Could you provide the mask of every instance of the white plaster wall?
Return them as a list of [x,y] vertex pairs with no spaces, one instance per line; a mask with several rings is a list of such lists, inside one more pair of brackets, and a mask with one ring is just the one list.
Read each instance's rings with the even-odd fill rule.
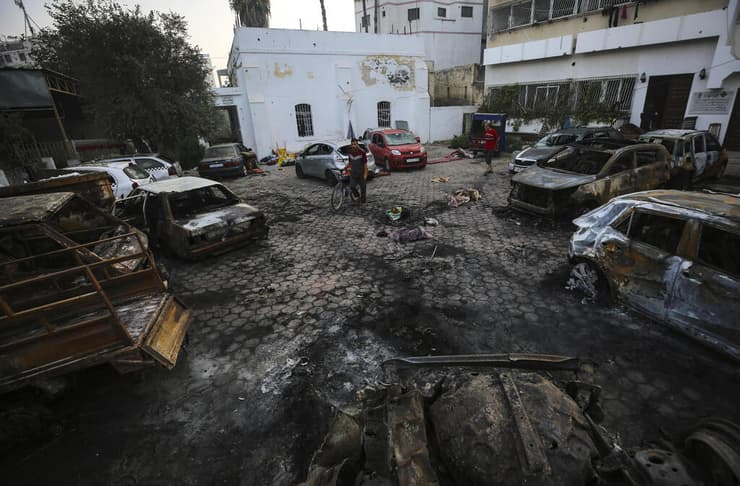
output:
[[478,111],[478,106],[452,106],[448,107],[431,107],[429,123],[430,125],[429,133],[430,131],[429,141],[434,142],[438,141],[449,140],[462,133],[463,125],[463,118],[465,113],[474,113]]
[[[242,134],[245,141],[255,148],[260,159],[275,148],[284,147],[291,151],[298,150],[315,141],[345,139],[350,119],[357,136],[367,128],[377,126],[377,103],[382,100],[391,102],[391,121],[406,120],[413,131],[425,141],[429,139],[429,118],[428,70],[423,58],[423,42],[413,37],[386,36],[350,33],[248,29],[239,29],[237,33],[238,55],[232,57],[239,81],[239,89],[247,100],[245,111],[249,119],[242,123]],[[392,84],[378,72],[363,68],[363,64],[374,59],[386,60],[393,59],[408,66],[413,73],[413,84]],[[298,137],[294,106],[301,103],[311,104],[314,133],[311,137]],[[367,72],[377,76],[369,80]]]
[[[452,67],[480,62],[481,39],[484,1],[466,1],[456,2],[423,0],[412,2],[384,1],[378,0],[379,33],[410,34],[422,38],[424,43],[426,60],[433,61],[435,69],[446,69]],[[362,2],[355,2],[356,32],[365,32],[360,23],[362,15]],[[372,33],[374,28],[374,0],[366,0],[367,12],[371,17],[368,32]],[[408,22],[408,8],[420,8],[420,19]],[[460,13],[462,5],[473,7],[473,18],[462,18]],[[446,18],[437,17],[438,7],[446,8]]]

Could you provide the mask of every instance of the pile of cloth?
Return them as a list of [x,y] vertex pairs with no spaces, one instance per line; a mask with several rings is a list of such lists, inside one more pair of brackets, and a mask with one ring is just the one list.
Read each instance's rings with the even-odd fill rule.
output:
[[423,239],[429,239],[433,236],[422,227],[416,227],[414,228],[404,228],[396,230],[388,234],[388,238],[389,238],[397,242],[403,243],[415,241]]
[[431,182],[436,183],[446,183],[449,181],[449,177],[447,176],[438,176],[440,177],[435,177],[431,179]]
[[448,207],[458,207],[471,201],[476,201],[480,200],[480,192],[476,189],[471,188],[467,189],[458,189],[453,193],[448,196]]

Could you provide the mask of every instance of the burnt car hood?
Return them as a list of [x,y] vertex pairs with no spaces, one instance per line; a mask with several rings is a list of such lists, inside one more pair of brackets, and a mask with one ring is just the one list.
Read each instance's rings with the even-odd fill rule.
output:
[[196,236],[202,234],[221,228],[238,225],[262,216],[262,212],[258,209],[245,203],[240,203],[195,215],[191,218],[176,220],[175,224],[191,234],[191,236]]
[[530,186],[553,190],[558,190],[576,187],[595,181],[598,176],[563,172],[542,168],[536,166],[526,171],[521,172],[512,178],[512,182]]
[[565,147],[563,146],[554,146],[550,147],[545,147],[541,148],[531,147],[523,150],[516,155],[516,159],[523,159],[534,160],[538,162],[548,159],[560,151]]

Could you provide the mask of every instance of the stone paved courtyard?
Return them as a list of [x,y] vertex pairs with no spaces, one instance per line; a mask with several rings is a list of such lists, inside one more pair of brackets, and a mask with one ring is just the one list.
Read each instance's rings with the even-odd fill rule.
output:
[[[738,420],[739,369],[690,340],[625,309],[582,302],[582,297],[564,289],[568,275],[567,242],[572,230],[569,223],[547,221],[510,212],[505,205],[510,181],[503,158],[496,161],[494,175],[484,177],[484,164],[478,159],[429,166],[425,169],[376,178],[368,184],[368,204],[332,211],[329,205],[330,190],[324,181],[296,178],[293,168],[226,182],[237,194],[267,213],[271,229],[268,241],[195,263],[159,258],[169,268],[171,287],[194,311],[188,346],[174,370],[151,369],[139,374],[119,376],[104,366],[74,375],[68,387],[52,400],[28,389],[5,397],[8,401],[37,400],[28,412],[29,439],[3,454],[2,465],[10,484],[163,484],[295,484],[303,479],[313,451],[319,445],[335,407],[356,406],[356,391],[383,378],[379,365],[387,358],[403,355],[528,352],[574,355],[590,362],[577,378],[603,386],[604,425],[632,447],[682,430],[704,416],[717,415]],[[410,209],[411,217],[400,226],[419,224],[426,217],[438,218],[440,226],[427,228],[434,238],[402,245],[375,234],[392,228],[384,222],[384,211],[397,204]],[[462,187],[479,189],[483,199],[457,208],[447,208],[446,194]],[[431,183],[434,176],[450,176],[449,183]]]

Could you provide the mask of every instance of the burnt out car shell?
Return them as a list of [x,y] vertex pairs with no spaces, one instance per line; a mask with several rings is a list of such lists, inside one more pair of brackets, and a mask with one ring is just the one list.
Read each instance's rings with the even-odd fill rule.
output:
[[[240,201],[238,197],[221,184],[211,180],[195,177],[183,177],[150,184],[137,190],[129,200],[134,207],[122,209],[124,214],[135,216],[139,223],[145,227],[152,237],[157,239],[179,257],[189,259],[218,254],[243,246],[256,239],[266,237],[269,230],[263,213],[258,209]],[[202,191],[212,189],[218,191],[226,198],[216,207],[209,207],[202,197]],[[202,208],[196,205],[202,203]],[[182,209],[186,206],[191,209]]]
[[740,359],[740,197],[731,195],[661,190],[636,193],[619,197],[573,221],[578,228],[570,240],[569,256],[572,263],[587,262],[597,268],[614,296],[641,313],[675,328],[736,360]]
[[[614,148],[600,148],[593,145],[570,145],[556,154],[547,162],[548,164],[558,158],[571,158],[578,166],[591,165],[593,173],[585,173],[572,170],[564,170],[542,166],[535,166],[512,177],[512,188],[509,198],[509,203],[512,208],[536,214],[552,216],[571,214],[585,208],[596,207],[617,196],[643,190],[658,188],[670,179],[669,154],[663,146],[655,144],[629,144],[620,147],[621,142]],[[594,161],[585,160],[594,156]]]

